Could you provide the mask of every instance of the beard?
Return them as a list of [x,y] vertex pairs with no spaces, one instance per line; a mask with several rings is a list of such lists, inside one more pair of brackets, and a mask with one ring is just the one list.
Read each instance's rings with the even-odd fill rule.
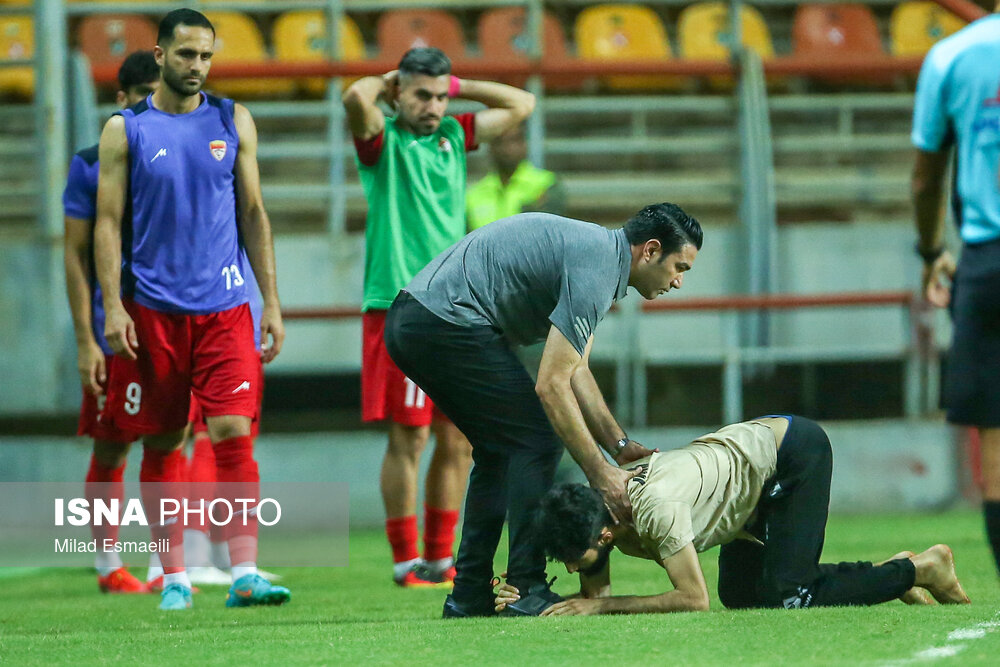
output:
[[613,548],[613,544],[609,544],[598,548],[598,556],[594,563],[590,566],[588,568],[579,570],[580,574],[590,577],[595,576],[603,570],[607,564],[611,551]]
[[173,92],[180,96],[185,97],[193,96],[199,93],[204,84],[205,79],[203,77],[199,79],[197,83],[190,82],[176,72],[165,67],[163,69],[163,81]]

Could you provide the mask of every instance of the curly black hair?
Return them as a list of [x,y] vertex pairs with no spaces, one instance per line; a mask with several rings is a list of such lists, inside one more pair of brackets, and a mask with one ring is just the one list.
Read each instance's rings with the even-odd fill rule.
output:
[[564,484],[553,487],[541,500],[534,516],[534,533],[536,541],[548,559],[563,562],[574,562],[579,560],[588,549],[596,547],[602,529],[613,522],[600,492],[582,484]]

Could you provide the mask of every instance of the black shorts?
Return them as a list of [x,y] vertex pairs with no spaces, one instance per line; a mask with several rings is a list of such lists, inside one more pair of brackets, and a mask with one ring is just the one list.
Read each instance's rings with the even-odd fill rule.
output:
[[1000,427],[1000,240],[981,244],[964,246],[959,267],[955,277],[952,290],[951,311],[954,327],[952,344],[949,352],[944,395],[948,421],[955,424],[983,427]]

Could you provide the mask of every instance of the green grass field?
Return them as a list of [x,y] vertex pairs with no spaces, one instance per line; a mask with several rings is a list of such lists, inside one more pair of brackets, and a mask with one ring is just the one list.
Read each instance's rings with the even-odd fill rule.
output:
[[[355,531],[350,538],[350,567],[279,570],[293,593],[292,603],[280,608],[224,609],[225,588],[209,588],[195,596],[195,608],[189,612],[159,613],[153,596],[111,596],[98,594],[93,573],[82,569],[0,572],[0,663],[22,664],[331,664],[455,665],[512,663],[524,667],[532,665],[613,663],[622,665],[813,664],[899,664],[937,662],[1000,664],[1000,584],[984,541],[980,516],[971,510],[926,516],[833,517],[828,532],[824,561],[882,559],[902,549],[920,550],[942,540],[954,548],[959,576],[974,603],[969,606],[908,607],[896,601],[880,607],[728,612],[715,600],[716,550],[703,555],[702,562],[713,593],[713,609],[709,613],[537,619],[506,618],[441,621],[442,591],[400,590],[389,582],[388,548],[380,531]],[[614,590],[619,594],[659,592],[670,586],[664,573],[651,564],[616,554],[612,558]],[[572,593],[574,581],[560,565],[552,564],[549,573],[559,575],[555,590]]]

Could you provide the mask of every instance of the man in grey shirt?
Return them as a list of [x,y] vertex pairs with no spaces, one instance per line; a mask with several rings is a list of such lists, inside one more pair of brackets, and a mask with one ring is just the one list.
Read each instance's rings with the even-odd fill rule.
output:
[[[648,300],[680,286],[701,247],[703,234],[699,222],[671,203],[646,206],[618,230],[548,214],[527,213],[500,220],[473,232],[427,265],[398,296],[386,317],[385,342],[391,358],[468,437],[473,447],[473,460],[453,594],[445,601],[444,616],[493,615],[492,587],[493,559],[506,515],[511,533],[507,580],[529,596],[553,596],[545,586],[545,558],[530,535],[531,513],[550,486],[564,443],[593,486],[600,491],[616,521],[629,521],[632,515],[625,482],[636,474],[607,463],[599,448],[603,447],[620,466],[652,453],[628,437],[611,414],[588,367],[595,327],[630,285]],[[510,347],[546,341],[536,383],[532,380]]]

